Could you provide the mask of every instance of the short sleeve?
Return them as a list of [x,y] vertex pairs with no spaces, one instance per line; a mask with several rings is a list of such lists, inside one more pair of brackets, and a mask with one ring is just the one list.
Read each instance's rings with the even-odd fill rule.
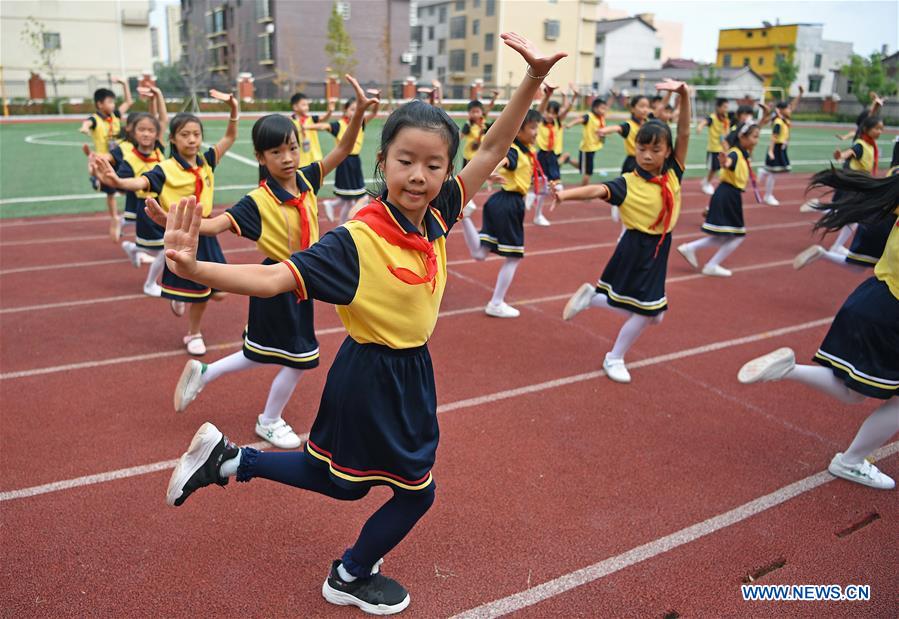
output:
[[442,217],[449,228],[458,220],[461,214],[465,198],[464,186],[459,178],[454,176],[447,180],[443,185],[436,198],[431,202],[431,206],[439,211]]
[[623,176],[621,176],[605,184],[608,189],[610,194],[606,201],[616,206],[620,206],[624,201],[627,195],[627,185]]
[[317,115],[313,115],[312,114],[311,119],[313,123],[318,123],[320,118],[321,117]]
[[123,160],[118,163],[118,165],[116,169],[116,173],[119,178],[134,178],[134,173],[133,168],[129,162]]
[[110,149],[109,153],[113,160],[113,167],[117,168],[124,160],[124,156],[122,150],[120,146],[116,145]]
[[330,132],[335,138],[338,136],[339,130],[339,122],[331,122],[330,125]]
[[684,173],[684,169],[672,154],[668,159],[666,163],[669,170],[673,170],[679,182],[682,182],[682,178]]
[[461,134],[466,135],[470,134],[471,132],[471,128],[469,123],[464,123],[461,129]]
[[303,167],[299,171],[309,184],[308,189],[317,194],[321,188],[322,180],[322,170],[320,162],[316,161],[309,165]]
[[160,193],[165,183],[166,177],[165,173],[161,166],[157,164],[154,168],[142,174],[148,179],[150,186],[150,190],[154,193]]
[[117,108],[113,111],[113,115],[118,118],[121,119],[122,117],[120,110]]
[[860,160],[863,156],[864,152],[862,145],[858,143],[854,143],[851,149],[855,158]]
[[711,126],[713,121],[711,116],[706,116],[704,120],[708,126]]
[[353,301],[358,287],[360,270],[358,252],[349,230],[342,226],[328,232],[317,242],[304,251],[293,254],[285,263],[291,270],[297,285],[296,292],[302,299],[316,299],[337,305],[348,305]]
[[90,129],[92,130],[96,129],[97,124],[96,119],[94,116],[89,116],[86,120],[88,121],[90,125]]
[[738,153],[732,152],[728,154],[728,158],[731,162],[730,170],[734,170],[735,169],[739,159],[739,158],[737,154]]
[[584,114],[582,117],[581,122],[582,120],[582,124],[587,124],[589,121],[589,116],[588,114]]
[[781,131],[782,125],[781,123],[775,123],[773,127],[772,128],[772,133],[775,135],[780,135]]
[[252,241],[258,241],[262,233],[262,222],[258,207],[253,198],[248,195],[240,199],[236,204],[225,211],[225,215],[231,220],[232,226],[232,231],[239,236],[246,238]]
[[737,142],[737,130],[733,130],[729,132],[725,139],[729,146],[735,146]]
[[625,122],[626,123],[621,123],[619,126],[621,130],[621,137],[623,138],[627,138],[630,132],[631,127],[629,123]]
[[214,170],[218,163],[216,151],[214,146],[208,149],[203,155],[204,158],[211,168]]
[[514,170],[517,168],[518,160],[518,152],[515,148],[510,148],[507,154],[506,158],[507,160],[506,169],[510,170]]

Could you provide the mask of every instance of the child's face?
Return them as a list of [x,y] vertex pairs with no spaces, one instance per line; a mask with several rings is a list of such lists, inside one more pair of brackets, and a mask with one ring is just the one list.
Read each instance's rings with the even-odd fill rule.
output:
[[778,109],[779,112],[784,118],[789,119],[791,118],[791,110],[789,106],[786,107]]
[[355,113],[356,107],[356,103],[355,101],[345,108],[344,115],[348,117],[352,117]]
[[303,116],[308,115],[309,109],[309,99],[302,99],[295,103],[292,108],[295,114]]
[[554,123],[558,118],[558,110],[552,109],[547,109],[544,115],[545,120],[549,121],[550,123]]
[[287,142],[261,152],[256,152],[255,155],[259,164],[265,166],[273,178],[280,182],[284,179],[290,179],[295,173],[299,166],[300,156],[300,150],[295,133],[291,132]]
[[523,145],[530,145],[535,142],[538,129],[538,122],[529,122],[524,125],[517,134],[517,138]]
[[750,129],[747,133],[740,137],[740,144],[743,149],[748,152],[751,153],[756,145],[758,144],[760,136],[760,131],[758,127]]
[[483,117],[483,109],[480,107],[473,107],[468,111],[469,116],[469,120],[478,124]]
[[665,161],[671,155],[671,150],[666,143],[660,140],[654,142],[649,144],[636,143],[636,158],[638,165],[645,170],[653,174],[659,173]]
[[723,118],[727,115],[729,108],[729,104],[730,103],[726,102],[716,108],[717,114],[719,118]]
[[598,116],[604,116],[607,111],[607,104],[600,104],[592,108],[594,114]]
[[883,122],[878,122],[879,123],[867,131],[867,135],[875,141],[880,138],[884,128]]
[[438,194],[450,171],[450,164],[447,140],[441,132],[411,127],[405,127],[398,132],[388,147],[386,154],[380,155],[379,165],[386,182],[389,201],[404,211],[414,213],[425,209]]
[[657,118],[663,122],[669,122],[673,112],[666,107],[663,107],[657,115]]
[[108,115],[112,114],[115,110],[115,97],[106,97],[101,101],[96,104],[97,110],[103,114]]
[[154,122],[148,118],[143,118],[136,123],[132,132],[131,132],[138,146],[149,149],[153,147],[158,138],[156,126]]
[[631,112],[635,118],[642,121],[642,120],[646,119],[650,110],[650,105],[648,99],[643,98],[639,100],[635,106],[631,108]]
[[738,124],[741,124],[749,121],[753,119],[753,114],[751,113],[743,113],[745,114],[741,114],[738,118]]
[[187,158],[196,156],[202,144],[202,129],[198,123],[191,121],[181,126],[171,139],[178,153]]

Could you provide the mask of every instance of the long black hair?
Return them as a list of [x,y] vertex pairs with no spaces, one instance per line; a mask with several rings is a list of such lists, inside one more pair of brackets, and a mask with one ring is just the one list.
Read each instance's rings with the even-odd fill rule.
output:
[[[281,146],[290,142],[290,136],[293,135],[299,144],[299,139],[296,126],[288,117],[278,114],[271,114],[260,117],[254,124],[251,133],[254,150],[257,155],[261,155],[264,151]],[[266,167],[260,163],[258,173],[260,181],[268,177],[268,172]]]
[[134,112],[128,114],[124,131],[126,139],[136,145],[137,143],[134,134],[135,129],[138,123],[143,120],[148,119],[153,123],[157,134],[156,139],[157,143],[161,138],[161,126],[158,119],[148,112]]
[[174,136],[187,124],[193,122],[199,125],[202,137],[204,132],[202,123],[196,115],[189,113],[183,112],[175,115],[169,125],[169,137],[170,145],[169,154],[170,156],[176,151],[174,143]]
[[883,177],[874,177],[864,172],[832,168],[819,172],[812,178],[808,189],[821,188],[829,188],[839,192],[834,194],[835,199],[828,203],[820,202],[816,209],[826,211],[814,227],[815,230],[835,231],[848,224],[861,222],[875,224],[892,214],[899,205],[899,175]]

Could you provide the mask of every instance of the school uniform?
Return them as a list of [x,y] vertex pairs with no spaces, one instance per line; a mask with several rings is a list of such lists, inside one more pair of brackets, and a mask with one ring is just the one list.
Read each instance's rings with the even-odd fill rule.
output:
[[724,119],[719,118],[717,114],[706,117],[708,131],[707,152],[706,164],[709,171],[716,171],[720,170],[720,163],[718,159],[718,154],[724,150],[721,139],[729,133],[730,125],[730,120],[726,115]]
[[742,195],[752,176],[749,154],[738,146],[731,148],[726,155],[731,164],[731,168],[721,168],[721,181],[711,198],[707,216],[701,227],[704,232],[718,236],[745,236],[746,232],[742,206]]
[[[256,242],[258,250],[266,256],[262,264],[274,264],[286,260],[293,253],[305,250],[319,240],[318,214],[316,193],[320,190],[322,179],[321,163],[317,161],[297,171],[298,196],[292,195],[270,177],[225,212],[231,223],[232,231],[237,235]],[[250,297],[248,321],[243,336],[243,354],[247,358],[260,363],[270,363],[298,369],[310,369],[319,365],[319,347],[315,336],[313,302],[309,299],[299,301],[294,293],[287,292],[268,298]]]
[[[883,254],[887,240],[897,220],[895,214],[876,221],[859,223],[850,245],[849,252],[845,258],[845,262],[861,266],[874,267]],[[871,161],[873,170],[873,159],[868,159],[872,153],[857,155],[860,162]],[[893,168],[888,172],[888,176],[899,175],[899,166]],[[870,149],[870,145],[866,145]]]
[[671,244],[671,232],[677,223],[681,206],[681,182],[683,168],[672,155],[665,163],[661,175],[655,179],[638,165],[634,170],[606,184],[610,192],[608,202],[620,208],[621,221],[626,230],[619,240],[615,250],[596,285],[596,292],[606,296],[610,305],[643,315],[654,316],[668,309],[665,285],[667,262]]
[[539,163],[532,149],[516,139],[511,146],[506,157],[508,163],[498,172],[502,179],[502,188],[489,197],[483,208],[482,227],[479,233],[480,244],[496,254],[506,257],[524,258],[524,216],[525,210],[524,197],[534,180],[534,190],[538,194],[546,182]]
[[297,129],[300,149],[300,157],[299,168],[306,167],[315,161],[319,161],[323,159],[323,155],[317,130],[307,128],[308,126],[319,122],[319,116],[315,115],[309,116],[299,116],[292,114],[291,119]]
[[481,145],[486,129],[486,124],[483,118],[480,123],[466,122],[461,129],[462,151],[462,167],[464,168],[473,157]]
[[624,140],[624,146],[626,157],[622,165],[621,174],[624,175],[632,171],[637,167],[635,158],[636,150],[636,137],[642,124],[632,115],[630,119],[620,125],[621,131],[621,135]]
[[790,121],[779,116],[774,119],[772,126],[772,131],[774,143],[773,148],[773,158],[766,154],[765,167],[768,172],[775,173],[787,172],[791,170],[791,166],[787,152],[787,147],[790,134]]
[[[163,248],[164,228],[152,221],[145,211],[145,201],[147,197],[158,197],[154,191],[143,191],[131,192],[126,192],[125,213],[126,218],[130,218],[136,223],[135,236],[135,243],[139,248],[151,250],[159,250]],[[129,142],[124,142],[120,151],[122,159],[117,168],[117,175],[121,178],[132,178],[139,177],[148,172],[165,159],[161,144],[157,142],[152,153],[148,154],[141,153],[138,148]]]
[[562,126],[560,120],[556,119],[549,123],[542,121],[538,126],[536,139],[537,153],[537,158],[548,181],[557,181],[561,178],[558,158],[561,153],[562,141]]
[[605,117],[596,115],[591,111],[583,116],[582,138],[579,147],[579,168],[582,175],[589,176],[593,174],[594,168],[594,161],[596,152],[602,149],[605,142],[605,138],[598,135],[598,131],[606,126]]
[[[158,194],[159,204],[166,212],[183,197],[196,196],[198,204],[202,205],[202,217],[208,217],[211,213],[213,205],[214,181],[214,169],[217,163],[217,154],[215,148],[211,147],[205,153],[197,155],[195,167],[191,167],[174,149],[171,158],[165,160],[143,175],[149,180],[150,190]],[[211,288],[180,277],[170,271],[166,264],[162,277],[162,297],[189,303],[202,303],[208,301],[214,292]],[[227,262],[216,237],[200,235],[197,250],[197,260],[223,263]]]
[[[98,154],[109,154],[115,148],[122,133],[121,114],[116,109],[112,114],[106,115],[96,112],[87,118],[90,124],[89,134],[93,142],[93,150]],[[98,182],[96,177],[90,177],[91,184],[94,188],[111,195],[117,193],[117,189]],[[113,168],[117,167],[117,162],[113,162]]]
[[343,488],[360,489],[385,484],[400,492],[432,491],[434,483],[431,473],[439,437],[433,369],[427,344],[435,325],[447,278],[445,236],[461,215],[462,206],[468,198],[459,178],[449,179],[423,216],[424,235],[384,197],[373,200],[352,220],[324,235],[318,243],[284,261],[296,281],[296,293],[300,299],[317,299],[334,304],[348,334],[330,367],[317,415],[304,450],[311,463],[328,470],[332,481]]
[[[355,142],[350,154],[337,167],[335,171],[335,178],[334,193],[342,198],[355,199],[364,196],[367,192],[359,155],[362,149],[364,138],[365,123],[363,122],[360,128]],[[331,131],[337,142],[341,140],[350,122],[349,117],[343,117],[338,121],[330,123]]]
[[[842,380],[847,387],[866,396],[885,400],[899,396],[899,299],[899,226],[893,224],[883,254],[875,266],[874,276],[863,282],[844,302],[813,359],[816,362],[831,369],[836,377]],[[893,215],[899,214],[899,208]]]

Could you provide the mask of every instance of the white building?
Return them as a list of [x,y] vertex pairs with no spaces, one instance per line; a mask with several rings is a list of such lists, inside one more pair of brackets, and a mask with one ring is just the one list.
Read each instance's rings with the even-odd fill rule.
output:
[[596,23],[596,38],[592,87],[598,93],[606,93],[613,85],[614,78],[634,67],[644,67],[648,69],[657,69],[662,67],[662,40],[653,26],[639,16],[613,20],[603,20]]
[[178,5],[167,5],[165,9],[168,62],[174,64],[180,60],[182,51],[181,36],[181,7]]
[[[615,77],[613,81],[613,87],[615,91],[627,96],[632,96],[638,94],[653,95],[657,92],[653,86],[657,83],[668,78],[680,81],[688,81],[695,77],[701,69],[697,68],[663,68],[631,69]],[[717,96],[725,97],[732,101],[743,99],[760,99],[763,93],[764,78],[748,67],[738,68],[715,68],[715,73],[721,79],[716,86]]]
[[791,94],[795,95],[800,84],[804,86],[807,98],[824,98],[835,92],[834,73],[843,66],[849,64],[853,49],[853,43],[828,40],[823,40],[823,26],[818,24],[800,25],[797,32],[796,47],[794,59],[799,68],[796,81]]

